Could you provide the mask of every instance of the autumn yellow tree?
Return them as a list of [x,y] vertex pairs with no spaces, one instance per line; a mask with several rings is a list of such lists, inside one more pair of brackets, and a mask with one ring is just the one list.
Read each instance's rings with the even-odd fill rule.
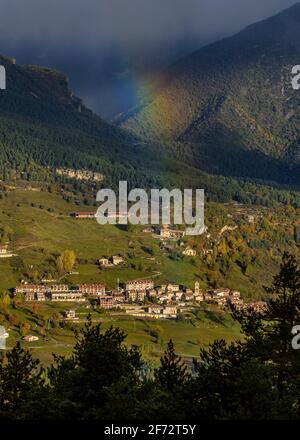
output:
[[68,272],[72,271],[76,261],[76,255],[74,251],[72,250],[66,250],[58,257],[57,262],[57,266],[59,270],[60,271],[64,270],[64,271]]
[[11,301],[10,297],[7,293],[3,293],[1,294],[0,295],[0,311],[6,313],[9,305],[10,305]]

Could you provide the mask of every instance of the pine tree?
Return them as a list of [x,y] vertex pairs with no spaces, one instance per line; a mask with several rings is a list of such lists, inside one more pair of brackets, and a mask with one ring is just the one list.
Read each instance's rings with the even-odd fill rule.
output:
[[124,343],[126,335],[121,329],[111,327],[103,332],[100,324],[96,325],[92,324],[91,316],[89,316],[81,334],[77,334],[77,341],[71,358],[56,357],[56,364],[49,369],[49,377],[56,397],[60,402],[62,412],[66,417],[75,418],[98,418],[106,417],[108,401],[112,389],[117,389],[122,385],[127,387],[139,385],[139,373],[142,366],[141,356],[138,350],[127,348]]
[[43,370],[40,366],[40,362],[32,358],[31,354],[26,350],[21,347],[20,343],[17,343],[13,349],[6,354],[6,360],[0,366],[0,409],[2,416],[9,418],[11,417],[15,419],[22,418],[26,418],[26,414],[40,413],[40,417],[43,417],[42,405],[41,401],[46,394],[46,388],[43,376]]
[[187,366],[183,363],[182,358],[176,355],[174,345],[172,340],[170,340],[166,351],[160,360],[160,367],[154,371],[155,379],[161,387],[171,391],[185,383],[189,376],[187,372]]

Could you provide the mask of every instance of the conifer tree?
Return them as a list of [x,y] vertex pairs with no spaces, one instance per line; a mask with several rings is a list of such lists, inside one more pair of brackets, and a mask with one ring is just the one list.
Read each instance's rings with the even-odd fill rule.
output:
[[188,378],[187,367],[183,362],[181,357],[176,355],[174,345],[172,340],[170,340],[166,351],[160,360],[160,367],[154,371],[154,375],[156,380],[160,385],[162,387],[170,391],[174,389],[175,387],[183,385]]

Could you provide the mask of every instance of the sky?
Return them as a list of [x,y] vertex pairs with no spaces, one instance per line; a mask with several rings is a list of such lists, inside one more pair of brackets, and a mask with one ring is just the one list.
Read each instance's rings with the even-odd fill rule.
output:
[[136,104],[138,85],[153,72],[161,70],[174,60],[215,40],[235,33],[250,24],[273,15],[295,4],[297,0],[1,0],[0,21],[0,53],[16,57],[18,63],[39,64],[57,68],[66,72],[70,80],[71,87],[77,95],[83,98],[87,105],[103,117],[110,118]]

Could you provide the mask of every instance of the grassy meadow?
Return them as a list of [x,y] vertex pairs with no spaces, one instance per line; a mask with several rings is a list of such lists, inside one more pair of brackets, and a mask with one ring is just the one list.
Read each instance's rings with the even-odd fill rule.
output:
[[[270,284],[280,262],[279,254],[265,248],[250,249],[253,256],[246,272],[234,255],[226,266],[219,257],[214,264],[209,265],[200,253],[194,258],[180,256],[181,248],[173,242],[167,243],[174,249],[168,250],[160,248],[160,240],[151,234],[142,232],[142,227],[121,228],[117,225],[100,225],[93,219],[76,219],[69,214],[75,211],[89,211],[97,208],[65,200],[58,189],[51,192],[41,187],[33,188],[27,184],[21,186],[11,185],[0,199],[0,230],[7,225],[11,231],[10,250],[16,255],[11,258],[0,258],[0,293],[8,292],[24,279],[28,280],[35,276],[37,282],[50,277],[57,282],[66,282],[70,284],[98,282],[105,283],[108,289],[115,289],[118,282],[140,278],[153,278],[156,286],[169,281],[193,288],[195,281],[199,281],[202,288],[209,286],[213,276],[217,275],[217,286],[240,290],[244,299],[257,299],[263,292],[262,284]],[[104,328],[112,324],[121,327],[128,335],[126,343],[140,346],[146,358],[155,360],[163,351],[169,339],[173,337],[178,352],[187,357],[197,356],[199,348],[218,338],[233,340],[240,337],[240,330],[227,313],[216,310],[199,310],[196,316],[188,316],[178,321],[148,321],[114,313],[102,314],[91,309],[95,321],[102,322]],[[27,345],[45,364],[52,360],[52,352],[59,354],[70,354],[74,341],[74,335],[70,327],[81,326],[89,310],[77,304],[37,304],[33,310],[31,305],[22,304],[16,308],[9,306],[8,313],[3,315],[2,323],[11,330],[7,346],[12,346],[21,336],[21,326],[25,323],[30,324],[30,333],[39,335],[39,341]],[[231,240],[235,240],[238,254],[247,253],[245,233],[246,227],[263,242],[277,232],[269,220],[268,229],[257,226],[258,231],[252,232],[247,225],[240,231],[229,234],[226,239],[227,249]],[[67,248],[75,251],[77,259],[73,274],[59,276],[56,264],[57,257]],[[213,209],[221,214],[208,227],[215,237],[216,249],[220,240],[219,230],[228,220],[223,206],[219,205]],[[81,321],[77,324],[69,324],[64,328],[48,322],[61,320],[61,310],[76,308]],[[98,264],[98,258],[120,254],[125,258],[125,264],[117,267],[101,269]],[[202,237],[184,238],[184,242],[200,249]],[[282,240],[290,240],[290,227],[284,226],[286,231],[280,232]],[[9,315],[14,316],[13,323],[9,323]]]

